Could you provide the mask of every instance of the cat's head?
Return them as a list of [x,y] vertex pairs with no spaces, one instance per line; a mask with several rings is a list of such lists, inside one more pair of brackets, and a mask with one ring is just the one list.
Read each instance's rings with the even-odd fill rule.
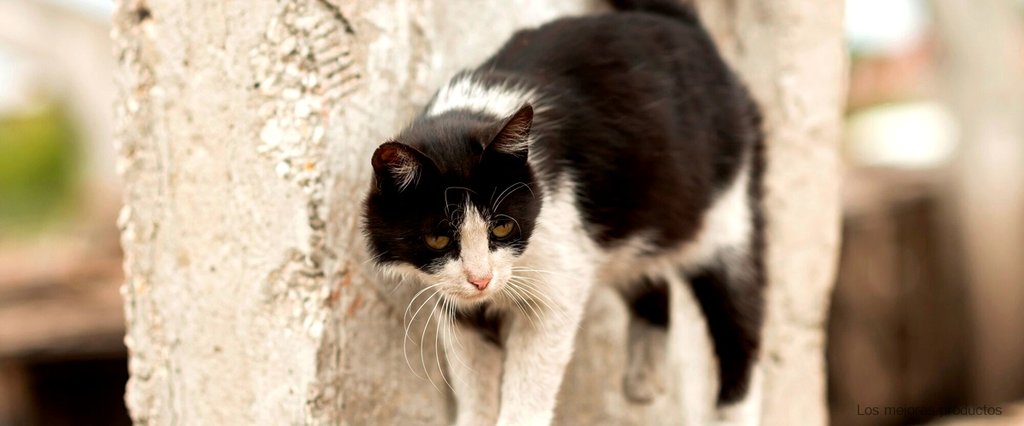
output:
[[364,222],[370,253],[378,267],[414,277],[459,304],[470,305],[487,300],[505,289],[517,259],[526,249],[541,207],[541,192],[527,159],[533,115],[533,108],[528,103],[508,117],[500,119],[464,111],[452,111],[419,119],[392,141],[382,144],[372,156],[374,179],[365,203]]

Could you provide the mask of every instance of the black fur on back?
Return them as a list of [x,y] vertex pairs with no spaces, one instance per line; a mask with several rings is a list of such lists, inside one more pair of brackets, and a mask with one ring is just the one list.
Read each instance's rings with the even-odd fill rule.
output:
[[599,244],[610,245],[641,232],[649,233],[658,247],[670,247],[693,238],[715,195],[732,181],[743,160],[760,141],[758,110],[743,87],[718,54],[709,36],[699,25],[664,16],[645,13],[623,13],[584,18],[565,19],[515,34],[507,44],[474,72],[479,80],[511,83],[537,88],[548,107],[536,120],[554,123],[535,135],[533,149],[544,176],[557,178],[569,172],[578,185],[579,207]]
[[617,9],[623,11],[637,11],[668,16],[683,20],[688,23],[697,23],[699,19],[698,15],[694,9],[691,0],[611,0],[612,5]]

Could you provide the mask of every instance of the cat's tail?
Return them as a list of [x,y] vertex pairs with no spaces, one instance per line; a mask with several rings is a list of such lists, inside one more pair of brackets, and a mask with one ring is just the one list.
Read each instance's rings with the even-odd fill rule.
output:
[[699,17],[693,5],[693,0],[610,0],[610,2],[615,9],[622,11],[639,11],[666,16],[681,20],[688,23],[695,24],[699,24]]

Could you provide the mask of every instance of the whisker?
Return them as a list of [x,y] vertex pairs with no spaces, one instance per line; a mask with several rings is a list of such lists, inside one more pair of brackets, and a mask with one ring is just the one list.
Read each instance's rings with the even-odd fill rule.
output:
[[529,190],[534,198],[536,198],[535,194],[529,186],[529,185],[524,182],[518,182],[511,185],[498,196],[498,199],[495,204],[491,210],[493,211],[497,211],[503,201],[509,196],[517,190],[521,188],[525,188]]
[[[493,200],[492,203],[492,207],[494,207],[495,203],[500,203],[506,193],[511,189],[517,185],[524,183],[522,182],[517,182],[507,187],[498,195],[497,200]],[[492,208],[493,212],[494,208]]]
[[[438,287],[442,285],[442,283],[438,283],[433,285],[428,286],[422,289],[413,296],[408,305],[403,316],[403,322],[406,322],[410,310],[412,305],[419,296],[423,293],[431,289]],[[429,300],[433,295],[433,294],[426,299]],[[418,315],[419,310],[415,311]],[[415,313],[412,319],[415,319]],[[421,305],[420,308],[421,310],[423,305]]]
[[[403,341],[403,354],[408,367],[417,377],[423,379],[415,371],[408,358],[407,343],[413,340],[409,336],[409,332],[413,323],[421,310],[428,303],[430,299],[439,294],[436,290],[435,292],[429,295],[419,307],[413,315],[412,318],[407,321],[403,318],[405,334]],[[416,297],[418,297],[419,293],[410,302],[410,306],[414,302]],[[429,289],[432,287],[428,287],[420,292],[421,293]],[[429,317],[428,322],[429,324]]]
[[546,308],[554,313],[563,317],[562,319],[568,319],[568,313],[564,308],[560,306],[549,296],[542,291],[526,281],[519,281],[525,278],[514,276],[509,279],[510,282],[515,282],[517,286],[525,294],[534,298],[538,302],[544,305]]
[[[420,343],[419,348],[421,361],[421,365],[423,368],[424,373],[430,383],[436,390],[440,392],[440,390],[430,377],[425,364],[425,360],[423,352],[423,344],[425,339],[425,335],[431,319],[435,319],[437,317],[435,315],[437,307],[443,297],[439,297],[438,300],[433,307],[427,320],[423,328],[421,335]],[[436,343],[435,345],[435,352],[436,350]]]
[[550,309],[559,313],[565,314],[566,312],[564,307],[560,305],[550,296],[546,294],[531,283],[520,280],[519,284],[528,294],[538,299],[538,301],[545,304]]
[[532,305],[528,303],[526,299],[521,292],[521,288],[510,280],[509,285],[505,286],[517,296],[512,300],[518,305],[519,305],[524,315],[531,324],[534,329],[538,330],[540,329],[535,321],[531,318],[529,314],[523,306],[523,305],[527,306],[537,319],[538,321],[542,320],[538,312]]
[[390,292],[389,291],[389,295],[394,295],[394,293],[396,293],[398,289],[402,287],[402,284],[404,284],[406,280],[406,277],[402,276],[401,278],[397,280],[397,282]]
[[518,289],[524,294],[523,303],[530,307],[538,318],[542,315],[538,312],[543,311],[552,314],[556,320],[564,321],[566,318],[562,313],[536,297],[527,287],[521,284],[518,284]]
[[450,186],[445,189],[443,194],[445,205],[445,215],[450,217],[449,208],[452,204],[448,200],[448,191],[454,189],[459,189],[475,194],[476,192],[469,188],[458,186]]
[[449,301],[442,297],[445,303],[442,307],[441,313],[438,314],[437,323],[435,331],[435,346],[434,344],[436,366],[443,380],[450,390],[454,391],[453,387],[446,377],[445,372],[441,365],[440,360],[439,338],[441,337],[442,324],[445,314],[445,307]]
[[[540,317],[540,315],[537,311],[542,308],[538,305],[537,306],[536,300],[528,297],[523,299],[523,303],[530,307],[534,312],[536,317]],[[542,321],[539,318],[538,321]]]
[[397,281],[392,289],[389,293],[389,295],[394,295],[402,286],[405,282],[409,280],[409,277],[404,274],[398,273],[393,274],[397,276],[397,280],[394,276],[390,279]]
[[503,293],[508,300],[515,304],[518,309],[522,312],[524,316],[527,316],[527,319],[532,321],[527,315],[528,313],[523,306],[519,300],[521,296],[519,292],[516,289],[514,284],[510,283],[503,289]]
[[[450,329],[454,338],[456,345],[459,349],[465,350],[465,346],[461,342],[459,338],[458,333],[456,322],[456,306],[454,302],[450,303],[451,319],[449,322]],[[471,366],[469,370],[473,370]],[[469,367],[468,365],[465,366]]]
[[[401,349],[402,353],[406,359],[406,364],[416,377],[422,379],[426,379],[426,377],[422,377],[413,369],[413,365],[409,359],[409,351],[408,347],[410,342],[416,343],[416,341],[409,337],[409,332],[413,327],[413,325],[416,321],[416,317],[420,314],[420,310],[428,303],[430,303],[430,299],[437,295],[437,291],[427,296],[427,297],[413,315],[406,327],[406,339],[403,339],[401,343]],[[416,347],[422,354],[424,350],[420,347]],[[427,319],[427,324],[431,323],[429,316]],[[427,374],[425,370],[423,374]]]
[[[556,314],[560,316],[563,321],[569,321],[572,317],[567,308],[559,304],[552,299],[541,290],[525,282],[521,282],[520,285],[524,287],[523,290],[527,292],[527,288],[533,290],[532,294],[536,297],[538,301],[543,302],[545,299],[554,305],[547,305]],[[576,328],[581,329],[581,324],[577,322]],[[522,276],[517,278],[523,278]]]
[[[464,349],[458,337],[458,331],[456,330],[455,319],[455,303],[449,301],[448,306],[450,314],[446,329],[447,329],[447,333],[445,339],[448,345]],[[452,356],[465,368],[476,375],[475,370],[463,360],[459,354],[458,350],[453,350]],[[467,384],[462,376],[456,374],[456,378],[461,380],[463,384]],[[455,344],[451,344],[452,340],[454,340]]]
[[[550,317],[560,321],[564,321],[568,319],[567,314],[561,311],[547,307],[545,308],[543,303],[537,303],[540,301],[538,299],[530,297],[524,297],[522,301],[533,310],[538,317],[540,316],[538,310],[542,309],[553,315]],[[520,290],[526,292],[521,287]]]
[[568,274],[561,272],[546,270],[537,269],[520,267],[514,267],[510,268],[514,271],[529,272],[537,272],[550,274],[559,276],[566,279],[572,279],[572,277]]

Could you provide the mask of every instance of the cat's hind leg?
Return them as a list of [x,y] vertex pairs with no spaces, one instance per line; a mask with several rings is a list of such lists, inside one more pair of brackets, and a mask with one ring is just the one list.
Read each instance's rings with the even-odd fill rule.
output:
[[[752,384],[759,385],[755,379],[756,365],[761,345],[761,331],[764,314],[764,278],[763,267],[757,257],[740,250],[723,250],[709,263],[686,274],[692,291],[706,320],[719,366],[719,389],[717,397],[718,406],[723,409],[742,403],[746,406],[751,398],[759,398],[758,392],[752,392]],[[755,416],[760,413],[753,413],[749,416]]]
[[717,426],[756,426],[761,424],[763,393],[763,373],[759,365],[755,363],[752,370],[747,392],[738,400],[718,408],[714,424]]
[[649,403],[667,390],[667,344],[670,309],[668,284],[663,279],[654,280],[646,278],[630,286],[619,288],[630,312],[627,342],[627,363],[623,383],[623,391],[628,399],[637,403]]

